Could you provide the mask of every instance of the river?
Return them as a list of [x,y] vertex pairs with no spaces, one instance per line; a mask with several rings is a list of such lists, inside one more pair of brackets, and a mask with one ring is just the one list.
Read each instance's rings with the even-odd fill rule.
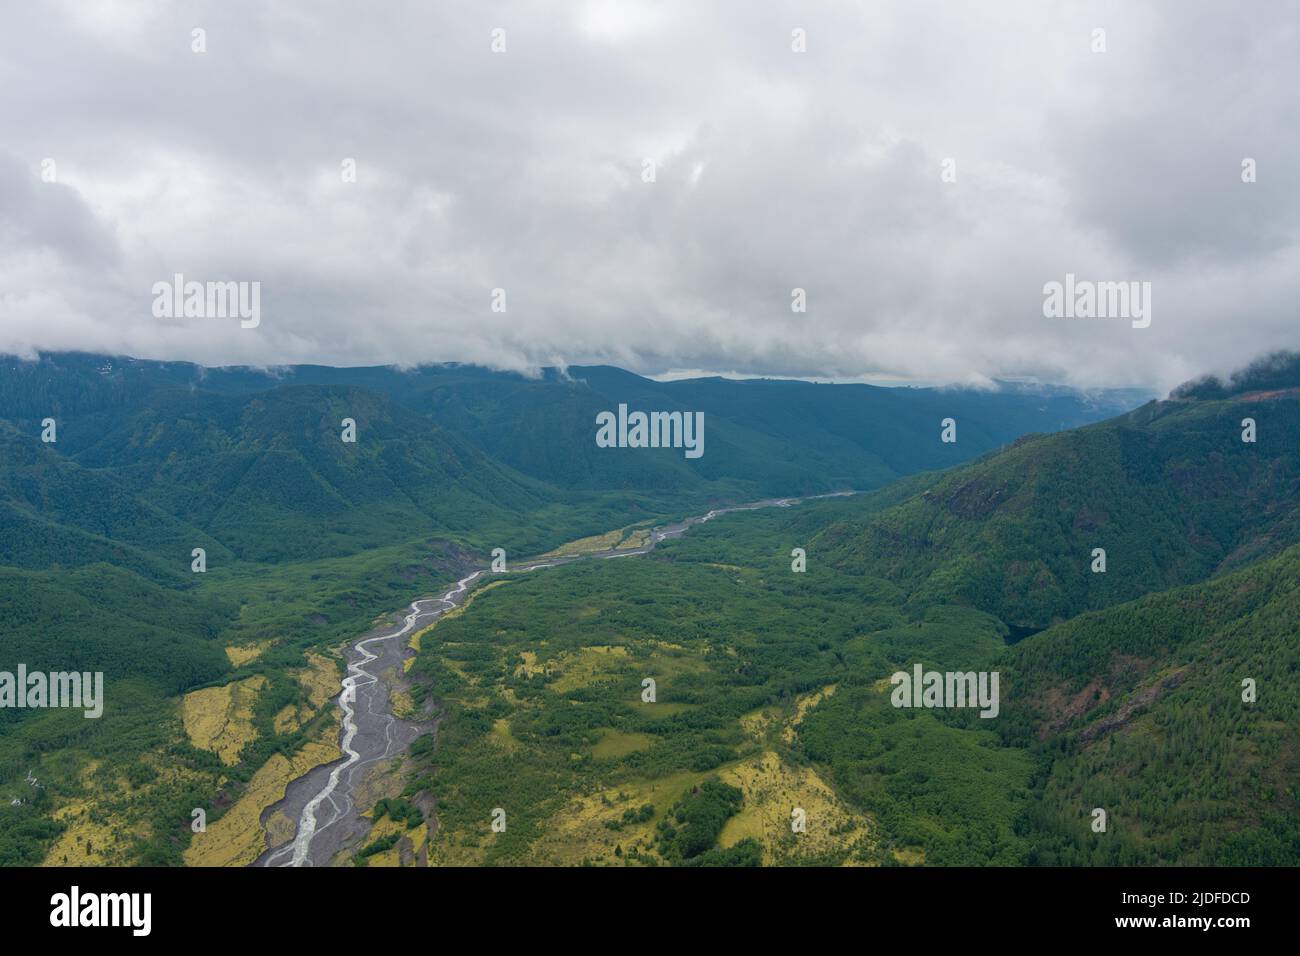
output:
[[500,574],[519,574],[581,560],[612,559],[646,554],[662,541],[679,537],[692,527],[729,513],[795,505],[807,500],[847,496],[851,491],[800,498],[778,498],[711,510],[705,514],[652,529],[647,544],[634,549],[598,551],[576,555],[535,559],[496,573],[482,568],[466,576],[440,597],[417,599],[402,613],[401,625],[387,624],[364,635],[349,648],[347,670],[335,701],[342,711],[341,744],[343,758],[317,767],[288,784],[284,798],[262,812],[263,822],[278,811],[297,822],[291,839],[269,848],[255,861],[254,866],[327,866],[344,847],[363,836],[369,827],[353,797],[368,767],[399,756],[433,722],[397,719],[391,712],[389,683],[383,674],[401,672],[405,658],[412,653],[403,637],[421,630],[464,601],[477,581]]

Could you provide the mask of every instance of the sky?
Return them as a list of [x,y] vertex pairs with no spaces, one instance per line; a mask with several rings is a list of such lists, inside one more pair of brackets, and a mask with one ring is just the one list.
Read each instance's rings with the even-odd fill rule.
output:
[[[592,0],[588,2],[81,2],[6,5],[0,41],[0,353],[81,350],[219,365],[476,363],[510,369],[606,363],[657,376],[697,371],[845,380],[981,383],[1011,377],[1074,385],[1167,388],[1201,373],[1228,371],[1273,348],[1300,348],[1300,15],[1295,4],[1043,2],[789,2]],[[1149,284],[1149,322],[1045,315],[1046,283],[1084,280]],[[159,317],[155,284],[184,280],[259,283],[257,326],[224,316]]]

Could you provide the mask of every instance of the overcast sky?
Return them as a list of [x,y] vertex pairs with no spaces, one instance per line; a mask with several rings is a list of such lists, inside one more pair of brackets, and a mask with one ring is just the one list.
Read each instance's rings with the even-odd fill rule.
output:
[[[588,2],[79,2],[5,5],[0,40],[0,352],[77,349],[223,364],[475,362],[510,368],[605,362],[653,375],[682,369],[824,378],[974,382],[1011,375],[1079,385],[1169,386],[1202,371],[1230,369],[1273,347],[1300,347],[1300,41],[1295,4],[967,2]],[[151,286],[180,272],[188,279],[261,282],[261,325],[245,330],[236,319],[156,319]],[[1151,282],[1151,320],[1045,318],[1042,286],[1069,273],[1086,280]],[[807,313],[791,312],[793,288],[806,289]],[[1242,182],[1242,159],[1256,160],[1257,182]],[[491,311],[493,288],[506,289],[506,312]],[[206,53],[192,52],[194,28],[206,30]],[[792,50],[794,29],[806,30],[806,53]],[[355,159],[356,183],[344,182],[342,163]],[[1105,52],[1093,52],[1095,28],[1105,29]],[[655,161],[655,182],[643,182],[644,159]],[[505,53],[491,50],[496,29],[504,30]],[[940,176],[951,157],[957,181]]]

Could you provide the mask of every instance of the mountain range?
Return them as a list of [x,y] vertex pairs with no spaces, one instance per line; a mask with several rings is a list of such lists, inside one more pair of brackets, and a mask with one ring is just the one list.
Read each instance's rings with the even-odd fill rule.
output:
[[[718,522],[639,561],[571,565],[485,595],[415,659],[416,698],[436,700],[445,717],[425,775],[407,782],[410,798],[433,792],[450,841],[489,782],[536,786],[536,817],[476,862],[533,860],[548,845],[549,807],[581,785],[694,778],[672,813],[689,818],[701,792],[717,818],[751,821],[684,844],[656,809],[646,815],[637,854],[670,862],[794,861],[782,843],[747,842],[760,789],[736,800],[717,786],[743,785],[755,755],[815,773],[860,837],[853,858],[889,863],[1295,862],[1300,845],[1295,800],[1296,571],[1300,560],[1300,360],[1276,355],[1228,381],[1200,380],[1157,402],[1135,391],[1094,393],[1006,383],[996,390],[903,388],[715,378],[660,382],[608,367],[547,369],[532,377],[471,367],[222,369],[62,352],[0,365],[0,595],[7,635],[0,667],[103,670],[118,706],[97,722],[55,713],[0,711],[0,863],[36,863],[69,832],[64,808],[121,780],[142,780],[132,802],[111,804],[139,831],[98,862],[178,862],[187,839],[183,823],[205,773],[227,804],[247,793],[275,753],[297,753],[319,726],[279,719],[311,698],[300,676],[315,652],[332,647],[500,547],[522,557],[617,528],[640,527],[724,503],[852,490],[859,495]],[[989,727],[970,714],[895,711],[879,688],[892,669],[916,665],[1005,671],[1003,717]],[[219,764],[182,731],[176,699],[253,677],[266,681],[248,719],[256,729],[233,764]],[[593,440],[596,414],[619,407],[705,413],[708,451],[695,462],[670,449],[599,449]],[[668,722],[628,710],[618,688],[641,671],[577,667],[593,645],[654,661],[671,645],[691,689]],[[1112,809],[1115,839],[1089,838],[1087,803]],[[548,634],[537,670],[513,663],[538,646],[508,642],[523,632]],[[157,779],[166,760],[188,768],[190,784]],[[789,575],[792,546],[807,550],[808,575]],[[819,847],[817,860],[844,862],[849,844]],[[495,768],[503,720],[512,764]],[[1243,707],[1242,680],[1250,678],[1260,696]],[[204,549],[206,573],[191,571],[193,549]],[[354,421],[357,442],[342,441],[345,418]],[[601,741],[637,741],[623,753]],[[940,438],[949,417],[958,440]],[[40,440],[50,418],[58,440]]]

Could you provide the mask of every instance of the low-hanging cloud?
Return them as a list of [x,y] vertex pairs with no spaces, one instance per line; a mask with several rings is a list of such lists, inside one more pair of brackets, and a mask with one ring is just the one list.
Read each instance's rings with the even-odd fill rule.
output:
[[[1226,370],[1274,348],[1297,347],[1300,195],[1294,184],[1300,44],[1296,12],[1282,5],[1240,10],[1212,3],[776,4],[640,2],[170,4],[143,2],[10,8],[0,46],[0,352],[79,349],[222,364],[474,362],[508,368],[608,362],[648,373],[707,368],[749,374],[971,382],[1018,375],[1075,384],[1168,386],[1201,372]],[[1099,281],[1150,281],[1154,321],[1142,330],[1125,321],[1046,319],[1042,286],[1069,273]],[[262,321],[252,330],[226,319],[156,319],[150,287],[178,273],[196,280],[260,281]],[[791,312],[794,288],[806,290],[807,312]],[[492,311],[493,289],[505,289],[506,312]],[[792,50],[794,29],[806,31],[806,53]],[[1248,157],[1258,178],[1242,182]]]

